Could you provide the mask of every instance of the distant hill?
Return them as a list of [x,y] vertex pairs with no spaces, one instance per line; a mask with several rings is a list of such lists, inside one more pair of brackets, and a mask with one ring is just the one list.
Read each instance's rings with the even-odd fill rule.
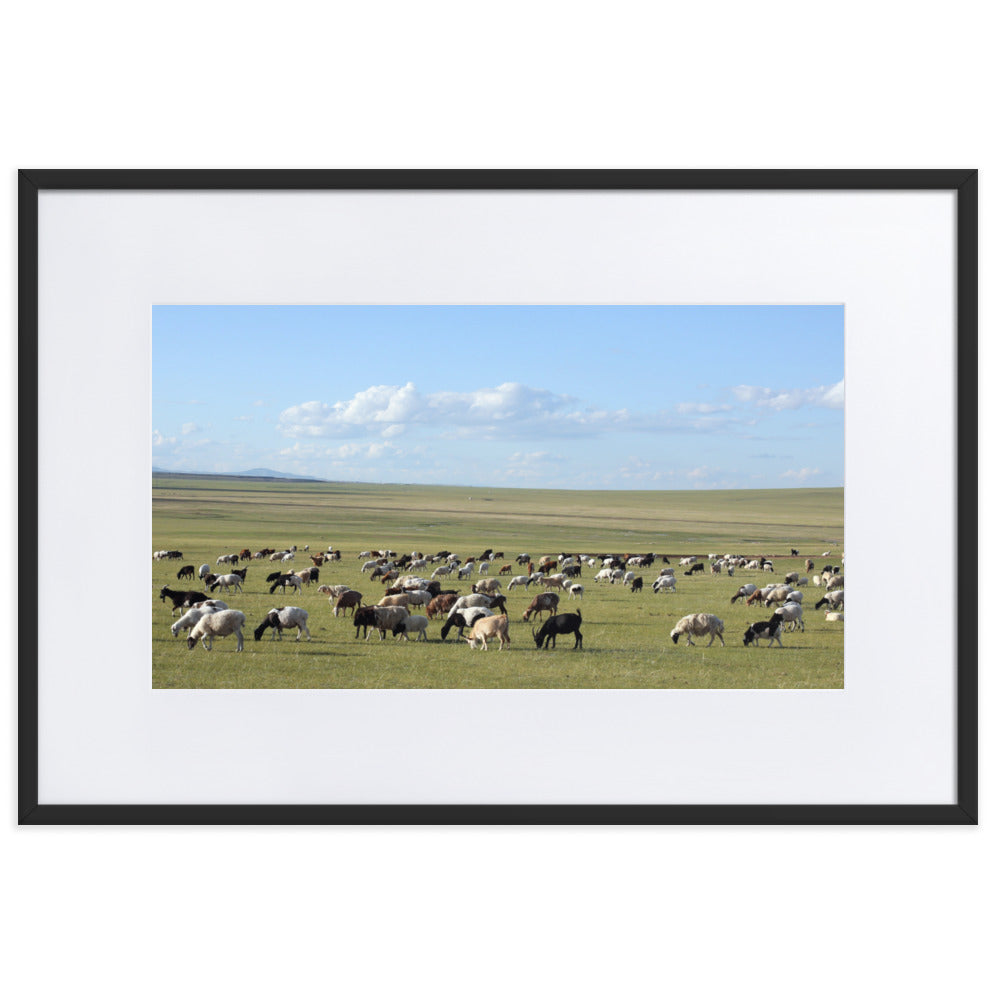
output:
[[314,482],[323,482],[324,480],[313,477],[281,472],[264,468],[259,468],[233,473],[216,473],[190,472],[178,470],[167,470],[153,466],[152,475],[206,476],[212,478],[228,477],[291,480]]

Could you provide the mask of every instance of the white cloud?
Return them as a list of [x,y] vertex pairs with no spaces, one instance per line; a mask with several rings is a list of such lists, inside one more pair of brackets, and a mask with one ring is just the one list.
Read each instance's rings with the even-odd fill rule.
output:
[[793,389],[776,391],[766,387],[742,385],[729,389],[739,402],[776,411],[796,409],[806,406],[814,406],[833,409],[842,409],[844,405],[844,379],[831,385],[800,389]]
[[175,445],[177,440],[176,437],[169,437],[165,436],[158,430],[154,429],[152,436],[152,444],[154,448],[165,448]]
[[795,480],[801,482],[819,475],[821,471],[819,468],[812,468],[804,467],[797,470],[787,470],[781,473],[781,478],[786,478]]
[[734,408],[728,404],[716,404],[687,402],[683,402],[676,405],[677,412],[683,414],[711,414],[730,411]]
[[279,416],[279,429],[288,437],[352,437],[378,433],[385,437],[396,436],[416,426],[436,428],[442,435],[452,437],[514,438],[541,432],[555,436],[572,436],[592,434],[615,428],[634,428],[632,415],[625,410],[609,411],[583,405],[573,397],[510,382],[469,392],[448,392],[421,393],[412,382],[402,386],[374,385],[357,393],[351,399],[328,403],[313,400],[287,408]]
[[182,435],[189,435],[198,431],[202,428],[197,424],[193,422],[183,423],[181,430]]

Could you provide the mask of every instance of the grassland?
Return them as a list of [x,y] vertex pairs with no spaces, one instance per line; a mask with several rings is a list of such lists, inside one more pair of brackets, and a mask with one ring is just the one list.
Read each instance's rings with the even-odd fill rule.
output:
[[[504,552],[508,563],[520,552],[543,554],[652,551],[667,554],[675,567],[679,556],[724,552],[774,555],[776,573],[685,578],[678,567],[677,593],[657,596],[649,587],[660,566],[642,571],[647,587],[640,593],[593,581],[595,570],[581,577],[584,651],[573,652],[571,636],[554,651],[537,651],[521,613],[535,590],[510,593],[512,650],[474,652],[462,641],[440,642],[440,623],[430,625],[431,643],[356,640],[349,620],[333,617],[328,600],[313,587],[299,595],[269,595],[265,580],[275,564],[251,562],[244,594],[221,597],[247,614],[246,649],[237,655],[233,638],[217,641],[213,650],[191,649],[170,634],[171,609],[157,597],[163,584],[177,589],[178,562],[152,562],[152,684],[158,688],[834,688],[843,687],[843,627],[811,609],[819,593],[806,590],[806,631],[785,634],[785,649],[744,648],[740,639],[747,622],[766,616],[728,601],[741,582],[772,582],[789,570],[803,570],[803,559],[788,555],[792,546],[804,557],[832,549],[839,558],[843,536],[843,491],[839,489],[744,491],[559,491],[305,482],[161,475],[153,478],[153,549],[180,549],[186,564],[214,563],[219,554],[263,547],[340,548],[345,558],[321,568],[320,582],[351,584],[374,603],[384,591],[361,573],[357,552],[371,548],[432,552],[447,548],[473,558],[488,548]],[[254,642],[251,632],[269,608],[285,603],[307,608],[313,641]],[[726,622],[727,646],[672,644],[668,633],[678,618],[695,610],[716,613]],[[304,554],[291,565],[298,570],[310,564]],[[575,610],[565,595],[561,610]]]

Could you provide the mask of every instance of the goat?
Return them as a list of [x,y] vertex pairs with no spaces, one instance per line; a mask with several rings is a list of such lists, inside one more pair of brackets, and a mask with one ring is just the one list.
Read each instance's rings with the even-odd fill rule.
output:
[[642,591],[643,587],[643,579],[640,575],[632,580],[631,592],[634,593]]
[[486,651],[489,639],[496,638],[499,642],[499,650],[503,650],[505,646],[509,648],[511,644],[508,626],[508,617],[504,614],[491,616],[478,619],[473,625],[470,635],[465,637],[471,649],[480,648]]
[[684,575],[689,576],[693,575],[696,572],[705,572],[705,567],[703,562],[697,562],[690,565],[690,568],[684,572]]
[[574,650],[583,648],[581,629],[582,621],[582,615],[579,608],[575,613],[565,613],[552,616],[544,622],[539,630],[532,629],[532,633],[537,649],[548,648],[550,641],[554,650],[556,643],[556,635],[561,634],[574,634],[575,638]]
[[182,567],[177,573],[176,577],[178,580],[186,578],[195,579],[195,567],[192,565],[187,565]]
[[446,640],[451,629],[456,626],[459,631],[459,636],[464,638],[464,629],[472,625],[481,618],[490,616],[490,610],[483,607],[470,607],[454,611],[448,616],[441,630],[441,640]]
[[759,643],[759,639],[765,637],[769,639],[768,648],[777,640],[779,647],[783,647],[780,636],[783,628],[783,623],[780,615],[774,614],[770,620],[752,623],[745,632],[743,638],[743,643],[746,647],[752,642],[756,647]]
[[209,599],[204,593],[189,591],[184,592],[171,590],[165,586],[161,590],[159,595],[162,602],[169,596],[173,604],[172,609],[172,613],[182,607],[190,607],[192,604]]
[[559,598],[558,594],[546,592],[533,597],[522,617],[522,621],[529,621],[532,615],[537,618],[543,611],[549,611],[550,618],[558,608]]
[[331,598],[334,603],[333,610],[335,617],[339,617],[341,609],[345,611],[351,608],[358,608],[362,606],[363,597],[361,593],[355,590],[348,589],[340,594],[335,598]]

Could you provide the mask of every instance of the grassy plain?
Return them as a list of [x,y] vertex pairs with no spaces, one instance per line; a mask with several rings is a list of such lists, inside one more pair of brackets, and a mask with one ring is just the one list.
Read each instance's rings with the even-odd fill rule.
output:
[[[785,634],[785,649],[743,647],[741,637],[747,623],[768,615],[728,601],[740,584],[773,582],[792,569],[802,572],[804,557],[831,549],[838,564],[843,542],[843,490],[830,488],[748,491],[568,491],[308,482],[161,475],[153,476],[153,549],[180,549],[183,562],[152,562],[152,684],[158,688],[835,688],[843,687],[843,623],[830,623],[812,607],[820,593],[810,586],[805,593],[806,631]],[[170,636],[171,607],[158,599],[159,588],[190,589],[175,578],[181,564],[214,564],[221,553],[295,546],[319,553],[330,545],[345,557],[320,569],[320,582],[349,584],[373,604],[385,591],[361,573],[357,552],[377,548],[430,553],[447,548],[464,557],[495,549],[510,563],[518,553],[544,554],[619,552],[668,554],[678,576],[677,593],[656,595],[650,589],[662,563],[641,571],[647,587],[635,595],[619,585],[594,583],[595,569],[581,576],[584,651],[572,652],[572,636],[560,638],[556,651],[537,651],[521,615],[536,588],[509,593],[512,650],[473,652],[463,640],[440,642],[440,623],[431,622],[429,643],[356,639],[349,619],[335,618],[325,597],[309,587],[299,595],[269,595],[265,580],[276,564],[251,561],[244,594],[216,595],[247,614],[245,652],[236,655],[234,639],[217,640],[211,653]],[[775,574],[683,577],[679,557],[728,552],[775,557]],[[253,640],[252,631],[271,607],[293,603],[309,610],[312,642]],[[673,645],[668,634],[678,618],[694,611],[714,612],[726,622],[726,647]],[[577,603],[564,594],[559,610],[575,610]],[[312,564],[303,553],[290,566],[297,570]],[[469,584],[444,583],[467,594]]]

